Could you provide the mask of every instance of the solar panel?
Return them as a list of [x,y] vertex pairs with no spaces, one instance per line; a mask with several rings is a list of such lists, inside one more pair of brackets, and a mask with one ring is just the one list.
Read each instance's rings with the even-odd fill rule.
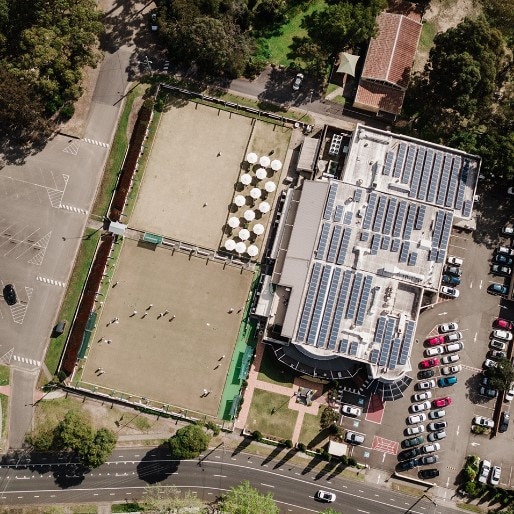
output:
[[463,162],[456,200],[455,203],[455,208],[459,210],[462,209],[468,176],[469,170],[469,163],[470,165],[469,159],[464,159]]
[[432,237],[432,247],[439,248],[441,236],[442,234],[444,217],[445,215],[444,211],[438,210],[436,213],[435,223],[433,232]]
[[349,211],[345,213],[343,224],[347,225],[351,224],[352,218],[353,216],[353,212],[351,211]]
[[361,200],[362,194],[362,189],[355,189],[353,197],[355,202],[359,202]]
[[319,263],[314,263],[312,269],[306,296],[304,301],[304,305],[297,334],[297,341],[304,341],[307,328],[313,306],[315,295],[321,275],[322,265]]
[[367,232],[361,232],[360,235],[360,240],[363,241],[368,241],[369,235],[369,233]]
[[331,226],[331,223],[323,223],[322,228],[318,242],[318,245],[315,254],[315,258],[318,260],[323,260],[325,253]]
[[381,347],[379,361],[379,366],[385,366],[389,359],[389,353],[395,326],[396,324],[396,319],[388,317],[386,324],[385,335]]
[[396,364],[398,357],[400,349],[401,341],[399,338],[395,338],[393,341],[391,350],[390,355],[388,367],[390,369],[395,369]]
[[421,230],[422,229],[426,211],[426,205],[420,205],[418,209],[415,225],[415,229],[417,230]]
[[336,256],[339,249],[340,242],[343,229],[341,225],[335,225],[332,234],[332,238],[330,244],[328,255],[325,261],[332,263],[335,261]]
[[332,322],[329,339],[329,346],[336,343],[338,338],[339,330],[343,314],[344,308],[349,291],[349,287],[352,275],[351,271],[348,270],[343,273],[343,280],[339,291],[339,295],[336,308]]
[[456,155],[453,161],[450,179],[448,186],[448,191],[446,201],[446,207],[452,208],[454,206],[455,198],[456,193],[459,179],[459,173],[461,165],[461,157]]
[[463,214],[464,217],[468,217],[471,215],[472,209],[472,201],[468,200],[464,201]]
[[415,322],[410,320],[406,323],[406,328],[404,333],[404,337],[400,353],[398,360],[398,364],[405,365],[407,361],[410,351],[411,346],[413,339],[415,327]]
[[359,305],[357,312],[356,320],[355,324],[358,326],[362,326],[364,322],[364,318],[366,311],[371,290],[372,283],[373,281],[372,276],[367,275],[365,278]]
[[321,321],[321,317],[325,304],[325,300],[328,290],[328,286],[332,271],[332,266],[326,265],[323,270],[320,285],[316,297],[311,322],[307,336],[307,344],[313,344],[316,342],[318,329]]
[[414,228],[414,223],[415,221],[417,208],[415,204],[411,203],[408,208],[408,214],[406,223],[404,228],[403,237],[405,239],[410,239],[411,237],[412,231]]
[[[342,272],[341,268],[335,268],[332,277],[326,301],[325,309],[324,311],[320,329],[318,334],[317,343],[316,342],[317,347],[325,347],[331,317],[334,310],[340,279]],[[328,347],[329,349],[334,350],[337,341],[335,338]]]
[[370,251],[371,256],[372,255],[376,255],[380,247],[381,237],[379,234],[374,234],[372,239],[372,243]]
[[334,222],[340,222],[342,218],[342,216],[344,212],[344,206],[342,205],[337,205],[335,210],[334,217]]
[[373,216],[376,203],[377,197],[376,193],[371,193],[369,196],[369,200],[368,205],[366,208],[365,216],[363,222],[362,228],[366,230],[368,230],[369,229],[371,225],[371,221]]
[[443,160],[443,154],[437,150],[435,153],[434,165],[433,168],[432,173],[429,179],[429,189],[427,197],[427,201],[433,203],[436,199],[436,197],[439,181]]
[[407,209],[407,202],[401,200],[400,202],[393,230],[393,237],[400,237],[403,227],[405,216]]
[[395,213],[397,204],[397,199],[393,197],[389,199],[389,204],[388,202],[386,217],[383,230],[383,234],[389,235],[391,232]]
[[442,249],[441,248],[438,252],[436,260],[436,263],[443,263],[445,262],[446,250]]
[[417,252],[413,252],[409,255],[408,264],[410,266],[415,266],[417,261]]
[[438,252],[437,248],[432,248],[429,252],[428,261],[435,261],[437,256],[437,252]]
[[346,254],[348,249],[349,243],[351,238],[352,230],[350,227],[344,228],[344,232],[339,251],[337,259],[337,264],[341,266],[344,262]]
[[346,353],[347,351],[349,342],[348,339],[342,339],[339,350],[340,353]]
[[373,225],[373,231],[377,232],[381,232],[382,225],[385,214],[388,199],[385,195],[381,195],[378,202],[378,206],[376,210]]
[[376,343],[381,343],[383,339],[386,324],[387,318],[383,316],[382,316],[378,318],[373,341]]
[[345,318],[350,319],[354,317],[357,305],[360,295],[360,290],[363,278],[363,274],[356,272],[349,301]]
[[429,183],[431,176],[432,172],[432,168],[434,161],[434,150],[428,148],[426,155],[426,159],[423,165],[421,181],[417,195],[417,198],[421,200],[425,200]]
[[350,345],[349,354],[350,356],[354,356],[357,355],[358,343],[359,342],[353,341]]
[[370,363],[375,364],[378,362],[379,352],[379,350],[375,349],[373,349],[370,354],[370,358],[369,359]]
[[400,251],[399,261],[400,263],[404,263],[407,262],[407,259],[409,251],[410,244],[408,241],[404,241],[402,245],[401,252]]
[[338,188],[338,183],[334,183],[330,185],[329,192],[324,210],[323,219],[328,220],[332,217],[333,210]]
[[443,170],[436,200],[436,204],[441,206],[445,205],[445,201],[446,195],[448,191],[448,184],[450,176],[452,163],[452,157],[448,154],[444,154],[444,163]]
[[417,195],[421,179],[424,162],[424,158],[427,151],[423,148],[418,148],[418,152],[416,158],[413,175],[409,192],[409,198],[415,198]]
[[439,246],[441,248],[446,248],[448,244],[451,233],[451,229],[453,221],[453,213],[450,212],[445,214],[445,218],[444,220],[441,238]]
[[390,150],[386,152],[385,161],[385,163],[382,171],[383,175],[387,175],[386,176],[390,175],[394,158],[394,154],[395,153]]
[[407,144],[402,142],[399,144],[399,148],[393,174],[393,177],[400,177],[402,173],[402,171],[404,164],[406,155],[407,145]]
[[391,252],[396,252],[399,250],[401,242],[399,239],[393,239],[392,243],[391,244]]
[[382,239],[381,245],[381,249],[384,250],[388,250],[391,238],[388,236],[384,236]]
[[405,166],[402,177],[401,182],[405,184],[409,183],[411,179],[411,175],[414,167],[415,158],[417,150],[417,145],[409,145],[407,155]]

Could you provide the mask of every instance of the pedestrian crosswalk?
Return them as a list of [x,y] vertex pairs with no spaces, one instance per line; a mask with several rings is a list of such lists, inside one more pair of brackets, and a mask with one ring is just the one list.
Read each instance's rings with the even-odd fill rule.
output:
[[50,279],[45,277],[39,276],[38,277],[37,275],[36,280],[52,285],[54,285],[65,288],[67,283],[52,279]]
[[41,366],[41,362],[37,360],[32,359],[23,357],[17,355],[13,355],[13,360],[21,363],[39,367]]
[[88,214],[88,211],[84,209],[65,204],[60,204],[60,208],[63,209],[73,212],[86,215]]
[[87,138],[84,138],[83,141],[85,141],[87,143],[99,146],[106,148],[109,148],[109,144],[95,140]]

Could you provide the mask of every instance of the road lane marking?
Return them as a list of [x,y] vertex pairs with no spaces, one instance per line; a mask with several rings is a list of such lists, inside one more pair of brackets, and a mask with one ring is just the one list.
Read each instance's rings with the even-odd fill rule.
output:
[[273,485],[262,483],[260,484],[266,487],[275,488],[275,486]]
[[225,475],[213,474],[213,477],[227,478],[227,476]]
[[479,288],[482,289],[483,280],[481,280],[480,283]]
[[474,342],[476,342],[478,334],[478,332],[476,332],[474,338]]

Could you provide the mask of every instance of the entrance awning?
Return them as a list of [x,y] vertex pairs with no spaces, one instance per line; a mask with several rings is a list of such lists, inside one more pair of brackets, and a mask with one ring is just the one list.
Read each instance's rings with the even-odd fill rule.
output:
[[356,67],[358,61],[360,57],[355,55],[344,52],[339,53],[339,65],[336,73],[345,73],[354,77],[355,77]]

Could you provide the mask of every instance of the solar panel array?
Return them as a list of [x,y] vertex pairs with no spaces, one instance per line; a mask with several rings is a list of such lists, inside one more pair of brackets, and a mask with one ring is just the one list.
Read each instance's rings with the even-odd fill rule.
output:
[[320,285],[316,297],[309,329],[307,336],[307,344],[314,344],[316,341],[318,329],[321,321],[321,317],[325,307],[325,298],[328,291],[328,287],[332,271],[332,266],[326,265],[323,270]]
[[348,225],[351,223],[353,215],[353,212],[351,211],[349,211],[345,213],[343,224]]
[[344,212],[344,206],[342,205],[337,205],[335,210],[334,217],[334,222],[340,222],[342,218],[342,216]]
[[389,176],[391,172],[392,167],[395,157],[395,153],[390,150],[386,152],[385,161],[382,173],[383,173],[383,175]]
[[372,192],[369,196],[368,206],[367,206],[365,215],[362,227],[365,231],[366,230],[370,229],[373,216],[375,208],[377,198],[377,194]]
[[344,262],[351,238],[352,230],[350,227],[346,227],[343,232],[343,235],[337,259],[337,264],[341,266]]
[[[326,304],[316,345],[319,347],[324,346],[327,337],[331,319],[334,309],[337,297],[337,293],[342,272],[341,268],[335,268],[331,281],[330,287],[328,292]],[[337,339],[328,344],[328,349],[334,350],[336,345]]]
[[323,215],[323,219],[327,220],[331,219],[338,188],[338,183],[332,183],[330,186],[328,195]]
[[397,152],[397,157],[393,173],[393,177],[399,177],[401,176],[406,156],[407,144],[402,142],[399,145],[398,154]]
[[362,195],[362,189],[356,189],[354,192],[354,197],[353,197],[355,202],[360,202]]
[[415,329],[416,323],[411,320],[407,321],[403,342],[398,360],[398,365],[405,365],[407,362],[411,347],[414,336]]
[[326,258],[327,262],[334,263],[340,246],[341,237],[343,229],[341,225],[336,225],[333,229],[331,241],[328,254]]
[[325,254],[326,249],[331,228],[331,225],[328,223],[323,223],[322,228],[318,242],[318,245],[315,254],[315,258],[318,260],[324,260]]
[[317,291],[322,269],[322,265],[319,263],[314,263],[312,269],[307,291],[302,312],[300,323],[297,333],[297,340],[301,342],[305,340],[305,336],[307,329]]

